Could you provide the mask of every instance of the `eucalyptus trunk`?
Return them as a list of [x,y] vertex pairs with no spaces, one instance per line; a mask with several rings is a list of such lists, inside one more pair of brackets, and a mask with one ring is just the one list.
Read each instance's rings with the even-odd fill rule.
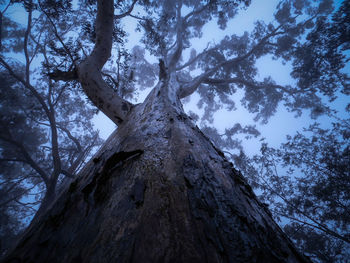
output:
[[267,208],[258,201],[252,190],[243,177],[199,129],[183,111],[180,101],[169,96],[168,81],[162,80],[143,103],[134,106],[127,117],[107,141],[104,146],[86,166],[74,182],[63,191],[56,201],[39,220],[28,229],[14,251],[6,258],[4,262],[165,262],[307,262],[309,261],[296,251],[290,241],[273,220]]

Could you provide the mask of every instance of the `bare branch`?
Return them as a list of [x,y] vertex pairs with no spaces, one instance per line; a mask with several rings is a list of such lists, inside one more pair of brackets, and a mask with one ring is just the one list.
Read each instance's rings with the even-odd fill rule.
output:
[[[301,210],[284,197],[281,193],[274,190],[270,185],[263,177],[260,173],[259,178],[263,181],[264,185],[261,184],[257,182],[254,182],[257,184],[267,188],[275,195],[282,199],[283,202],[294,210],[295,212],[304,217],[312,223],[306,222],[305,220],[301,220],[296,218],[279,212],[279,214],[287,218],[291,219],[295,221],[301,222],[320,230],[347,243],[350,243],[350,239],[347,238],[341,235],[330,229],[325,225],[319,222],[305,212]],[[276,176],[278,176],[277,171],[278,170],[275,170]]]
[[[350,239],[346,238],[346,237],[341,235],[330,229],[324,225],[314,220],[311,221],[314,223],[314,224],[306,222],[305,220],[301,220],[295,217],[287,215],[288,214],[278,212],[278,214],[289,219],[300,223],[305,224],[313,228],[315,228],[322,231],[347,243],[350,244]],[[308,217],[306,218],[311,220],[310,217],[306,216]]]
[[[58,139],[57,126],[55,113],[55,109],[52,103],[51,93],[52,93],[53,84],[51,79],[48,80],[49,84],[48,100],[47,98],[50,113],[49,118],[51,134],[51,143],[52,147],[51,151],[52,157],[53,166],[54,168],[52,176],[52,180],[56,181],[59,175],[59,173],[61,169],[61,161],[58,144]],[[42,51],[46,63],[48,63],[48,60],[46,52],[46,48],[44,47]]]
[[140,20],[145,21],[147,21],[147,19],[143,17],[140,17],[135,15],[129,14],[130,17]]
[[[101,72],[102,75],[108,77],[108,79],[110,79],[116,87],[117,89],[119,86],[119,82],[113,78],[114,77],[109,74],[110,73],[102,72]],[[119,74],[119,64],[118,66],[118,76]]]
[[50,114],[50,111],[46,104],[44,100],[41,96],[31,84],[26,82],[20,75],[16,74],[8,63],[0,56],[0,63],[7,69],[11,76],[12,76],[25,86],[34,96],[38,101],[43,108],[45,112],[49,119]]

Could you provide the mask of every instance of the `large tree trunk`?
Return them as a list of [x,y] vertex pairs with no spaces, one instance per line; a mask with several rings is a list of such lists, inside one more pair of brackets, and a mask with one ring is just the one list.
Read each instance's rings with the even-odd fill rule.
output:
[[165,262],[308,262],[296,250],[274,221],[265,206],[260,203],[244,179],[184,113],[179,102],[170,104],[165,93],[167,89],[155,88],[143,104],[136,105],[127,118],[92,160],[88,163],[79,176],[60,196],[52,206],[26,233],[15,249],[4,262]]

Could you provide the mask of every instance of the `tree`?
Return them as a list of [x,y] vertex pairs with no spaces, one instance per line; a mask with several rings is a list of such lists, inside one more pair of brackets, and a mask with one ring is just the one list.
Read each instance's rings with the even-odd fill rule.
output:
[[[349,187],[349,165],[350,161],[349,142],[349,120],[340,120],[333,124],[331,129],[321,129],[319,122],[312,125],[302,133],[298,133],[294,136],[289,136],[287,141],[278,149],[271,148],[265,143],[261,149],[262,155],[255,157],[255,162],[259,165],[261,173],[251,173],[250,179],[258,186],[264,199],[269,205],[274,215],[279,219],[283,218],[288,220],[284,228],[287,234],[296,241],[296,244],[315,260],[319,262],[345,262],[348,257],[347,251],[350,243],[349,234],[349,209],[348,205],[350,196]],[[286,175],[282,175],[277,167],[285,167]]]
[[[43,28],[41,17],[32,20],[33,7],[29,1],[24,3],[28,13],[27,30],[16,30],[22,27],[15,22],[3,17],[2,43],[3,53],[10,52],[23,52],[25,59],[24,65],[14,61],[6,62],[2,56],[0,60],[1,69],[0,76],[1,87],[0,94],[1,101],[0,112],[0,142],[1,152],[0,157],[1,167],[0,176],[1,184],[0,188],[1,198],[0,208],[2,221],[0,230],[1,242],[1,254],[7,249],[15,235],[19,233],[28,222],[24,223],[36,214],[38,216],[43,213],[59,193],[59,185],[68,180],[63,177],[73,178],[84,163],[84,159],[90,154],[93,148],[101,144],[101,140],[92,125],[91,120],[94,115],[95,110],[87,106],[80,93],[72,84],[57,85],[46,76],[45,69],[39,73],[31,72],[30,67],[34,59],[39,56],[44,56],[44,61],[48,61],[45,45],[48,40],[31,34],[34,23],[36,30]],[[32,80],[34,75],[37,80]]]
[[[48,75],[57,81],[79,81],[85,93],[96,106],[119,126],[91,161],[82,169],[77,179],[65,189],[52,207],[28,229],[14,251],[9,254],[5,262],[17,261],[54,262],[70,261],[97,262],[172,262],[307,262],[308,260],[299,253],[273,220],[267,208],[258,201],[252,190],[240,173],[235,170],[225,157],[198,128],[184,112],[180,100],[198,91],[205,106],[205,119],[210,120],[214,111],[220,108],[218,101],[233,110],[234,104],[229,96],[239,88],[244,90],[243,104],[256,115],[256,119],[265,122],[276,110],[277,105],[283,101],[290,110],[311,109],[314,115],[329,112],[318,93],[324,93],[322,80],[309,90],[298,84],[294,87],[277,85],[270,77],[261,82],[255,80],[256,72],[255,61],[264,55],[271,54],[286,61],[295,60],[298,48],[303,44],[301,38],[319,17],[327,17],[332,11],[331,1],[323,1],[318,5],[305,1],[283,1],[276,12],[276,21],[267,25],[259,21],[251,34],[227,36],[220,44],[210,46],[198,54],[193,50],[186,59],[185,50],[190,47],[192,39],[200,36],[204,25],[214,19],[222,29],[248,1],[140,1],[139,6],[145,8],[144,15],[133,15],[136,0],[130,3],[99,0],[97,4],[97,15],[92,30],[93,49],[88,56],[83,48],[73,52],[73,40],[68,42],[55,30],[58,45],[54,49],[62,51],[62,57],[68,57],[69,64],[47,66],[52,70]],[[153,88],[143,103],[134,105],[121,96],[105,81],[108,77],[103,68],[110,56],[117,25],[113,22],[129,15],[137,19],[144,34],[143,42],[146,49],[159,58],[158,82]],[[74,10],[67,5],[68,1],[39,1],[39,6],[56,27],[60,19],[56,14],[68,19]],[[150,83],[155,76],[142,77],[148,64],[150,74],[156,72],[152,66],[141,56],[130,69],[130,76],[137,82]],[[85,7],[94,11],[95,1],[89,1]],[[115,14],[113,9],[119,9],[121,13]],[[135,49],[138,53],[142,55],[142,49]],[[245,129],[237,126],[236,132]],[[85,11],[83,2],[80,9]],[[44,3],[50,4],[46,10]]]
[[[348,218],[349,212],[347,206],[349,193],[347,185],[349,180],[349,134],[349,119],[340,119],[334,116],[332,128],[322,129],[319,123],[315,123],[294,136],[288,136],[288,141],[277,150],[264,142],[261,148],[261,156],[256,155],[252,160],[243,154],[232,156],[234,161],[251,183],[252,187],[258,189],[262,201],[268,204],[275,218],[284,222],[284,230],[292,240],[316,262],[345,262],[348,258],[349,239]],[[329,18],[321,18],[317,20],[316,26],[307,36],[307,40],[298,50],[302,52],[296,58],[293,74],[303,76],[300,80],[299,84],[311,87],[321,79],[326,80],[323,90],[337,87],[337,79],[343,83],[341,92],[349,95],[349,78],[344,70],[334,71],[335,68],[342,69],[348,60],[343,52],[349,49],[348,41],[350,5],[349,1],[344,1],[336,12]],[[346,117],[349,112],[349,103],[341,114]],[[331,102],[340,94],[336,93],[331,96]]]

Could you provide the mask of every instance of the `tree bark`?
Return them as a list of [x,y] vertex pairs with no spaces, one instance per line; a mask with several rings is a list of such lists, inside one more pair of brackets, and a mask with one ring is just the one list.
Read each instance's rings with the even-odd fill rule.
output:
[[43,216],[27,230],[13,252],[2,262],[192,262],[310,262],[295,250],[293,245],[273,220],[267,208],[258,201],[252,190],[239,172],[234,169],[224,156],[194,124],[181,108],[180,103],[170,103],[167,90],[167,81],[163,80],[150,94],[144,103],[135,106],[127,117],[102,148],[80,173],[77,179],[67,187]]

